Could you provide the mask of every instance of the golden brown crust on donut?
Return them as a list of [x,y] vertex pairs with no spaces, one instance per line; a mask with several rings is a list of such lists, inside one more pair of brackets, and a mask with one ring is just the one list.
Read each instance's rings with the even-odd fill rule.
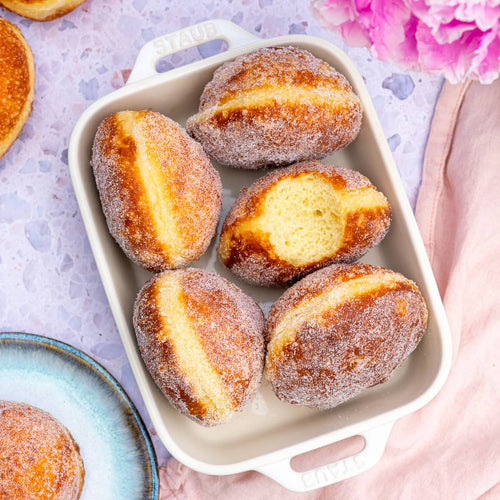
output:
[[48,21],[62,16],[70,12],[83,3],[86,0],[0,0],[0,5],[13,12],[24,17],[37,21]]
[[206,86],[201,97],[199,112],[187,120],[187,131],[202,144],[207,154],[222,164],[249,169],[259,168],[265,166],[280,166],[307,159],[321,158],[350,143],[358,134],[362,116],[361,103],[345,77],[307,51],[292,47],[263,48],[242,56],[224,64],[215,71],[213,78]]
[[92,163],[103,210],[111,233],[129,258],[146,269],[157,271],[183,266],[199,258],[207,248],[215,232],[221,210],[222,188],[220,178],[201,148],[179,125],[159,113],[151,111],[124,111],[109,116],[99,126],[94,141]]
[[270,310],[266,326],[268,345],[266,361],[266,377],[278,398],[288,402],[322,409],[334,407],[368,388],[388,380],[394,371],[417,346],[425,332],[428,314],[425,302],[415,283],[396,272],[365,264],[333,265],[315,272],[289,288]]
[[34,98],[35,70],[33,55],[27,42],[18,28],[0,17],[0,145],[0,160],[20,133],[32,110],[32,103]]
[[166,271],[152,278],[143,288],[137,298],[134,309],[134,324],[141,355],[153,379],[175,408],[193,420],[205,426],[217,425],[226,421],[236,412],[242,410],[259,387],[262,374],[264,358],[264,317],[258,305],[234,285],[218,275],[199,269],[190,268],[176,271]]
[[389,228],[391,212],[386,197],[376,189],[367,178],[358,172],[316,161],[300,163],[274,171],[260,178],[247,189],[242,191],[224,221],[217,251],[222,263],[238,276],[252,284],[269,286],[290,284],[306,274],[333,262],[354,262],[382,240]]
[[84,468],[77,445],[66,428],[48,413],[38,408],[22,403],[0,400],[0,497],[11,500],[77,500],[80,496],[84,479]]

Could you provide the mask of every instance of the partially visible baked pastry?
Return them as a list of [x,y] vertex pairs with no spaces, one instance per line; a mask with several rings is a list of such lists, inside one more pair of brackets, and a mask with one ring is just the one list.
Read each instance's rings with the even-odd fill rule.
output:
[[0,5],[17,14],[36,21],[48,21],[62,16],[70,12],[83,3],[86,0],[0,0]]
[[152,272],[181,267],[198,259],[205,251],[215,233],[220,214],[222,199],[222,187],[220,177],[198,143],[188,136],[180,125],[158,112],[144,110],[140,111],[121,111],[108,116],[99,126],[93,143],[92,164],[102,206],[110,232],[130,259]]
[[260,49],[227,62],[217,69],[202,94],[198,113],[188,119],[186,127],[189,133],[201,143],[208,155],[222,164],[247,169],[254,169],[266,166],[281,166],[308,159],[318,159],[346,146],[357,137],[361,124],[362,109],[360,100],[345,77],[326,63],[305,50],[293,47],[274,47]]
[[352,262],[360,258],[372,247],[380,242],[389,228],[391,212],[387,199],[366,177],[356,171],[323,163],[318,161],[300,163],[273,171],[259,179],[247,189],[242,191],[224,221],[217,250],[221,262],[239,277],[253,284],[269,286],[290,284],[306,274],[333,262]]
[[0,159],[8,150],[20,133],[31,112],[35,89],[35,68],[33,55],[29,45],[18,28],[4,19],[0,18]]
[[272,307],[268,316],[266,330],[268,345],[266,361],[266,377],[278,398],[286,402],[322,409],[335,407],[371,387],[386,381],[418,345],[426,330],[428,315],[426,303],[415,283],[400,274],[390,270],[365,264],[331,265],[312,273],[288,289]]
[[154,381],[176,409],[196,422],[205,426],[212,426],[226,422],[234,413],[243,409],[258,389],[262,375],[264,360],[264,316],[258,305],[233,284],[216,274],[200,269],[188,268],[174,271],[166,271],[153,277],[141,290],[135,303],[133,320],[141,355]]
[[47,412],[36,407],[20,402],[0,401],[0,498],[8,500],[77,500],[80,496],[84,481],[85,472],[78,445],[64,426]]

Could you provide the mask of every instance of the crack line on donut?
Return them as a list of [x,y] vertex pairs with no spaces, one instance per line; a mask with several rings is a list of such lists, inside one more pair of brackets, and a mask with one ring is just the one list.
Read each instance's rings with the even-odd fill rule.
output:
[[388,290],[398,286],[399,284],[407,281],[404,276],[396,274],[389,274],[379,273],[362,276],[342,283],[336,284],[319,294],[307,300],[303,300],[292,309],[286,313],[275,327],[268,346],[268,357],[277,356],[282,352],[283,346],[293,341],[296,334],[304,323],[309,320],[314,316],[318,316],[318,312],[334,308],[348,300],[361,296],[370,294],[384,287]]
[[155,221],[157,236],[163,245],[169,249],[168,254],[175,255],[178,249],[184,247],[184,241],[177,228],[175,215],[169,202],[172,198],[167,185],[162,178],[163,169],[159,161],[157,151],[147,143],[147,135],[140,123],[129,113],[119,114],[119,120],[125,134],[135,139],[137,150],[137,169],[143,184],[147,202],[151,208],[150,212]]
[[193,117],[192,121],[197,122],[203,121],[219,114],[225,115],[235,110],[255,108],[269,106],[277,103],[292,106],[299,104],[303,105],[306,103],[315,105],[322,109],[336,112],[340,109],[345,108],[346,110],[354,106],[358,106],[359,101],[352,91],[337,88],[327,87],[314,87],[305,85],[300,87],[289,85],[281,85],[277,89],[270,86],[246,92],[222,104],[218,104],[202,111]]
[[159,308],[163,325],[158,335],[159,340],[168,339],[171,343],[176,354],[176,362],[179,368],[185,375],[197,399],[206,407],[209,413],[216,412],[222,418],[228,417],[233,408],[232,402],[226,394],[219,374],[211,363],[203,347],[192,326],[192,321],[184,307],[179,307],[184,303],[182,287],[177,281],[170,279],[163,281],[159,287],[158,294]]

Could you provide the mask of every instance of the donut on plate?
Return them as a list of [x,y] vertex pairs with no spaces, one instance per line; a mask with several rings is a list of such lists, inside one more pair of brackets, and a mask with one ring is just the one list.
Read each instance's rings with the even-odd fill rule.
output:
[[2,499],[17,500],[77,500],[80,496],[84,481],[84,467],[78,446],[65,426],[45,411],[25,403],[9,401],[0,401],[0,495]]

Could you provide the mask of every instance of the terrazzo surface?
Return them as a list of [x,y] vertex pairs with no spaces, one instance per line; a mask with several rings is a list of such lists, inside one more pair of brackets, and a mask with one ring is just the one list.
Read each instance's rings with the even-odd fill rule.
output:
[[[185,1],[179,2],[152,0],[89,0],[66,17],[43,23],[33,22],[2,9],[0,15],[19,27],[33,49],[36,66],[36,96],[32,113],[20,136],[0,162],[0,229],[2,236],[0,251],[0,330],[27,332],[53,337],[79,348],[105,366],[121,383],[140,411],[152,436],[160,465],[169,455],[151,425],[129,365],[103,289],[78,208],[68,169],[68,143],[73,128],[81,113],[94,101],[124,85],[141,47],[151,39],[206,20],[220,18],[232,21],[257,37],[267,38],[296,33],[318,36],[335,44],[347,53],[363,76],[377,112],[412,206],[418,193],[424,149],[435,103],[442,84],[442,77],[416,73],[404,73],[393,65],[374,60],[365,49],[349,49],[331,32],[322,28],[310,12],[308,2],[284,0]],[[170,56],[159,65],[162,72],[210,55],[218,48],[216,43]]]

